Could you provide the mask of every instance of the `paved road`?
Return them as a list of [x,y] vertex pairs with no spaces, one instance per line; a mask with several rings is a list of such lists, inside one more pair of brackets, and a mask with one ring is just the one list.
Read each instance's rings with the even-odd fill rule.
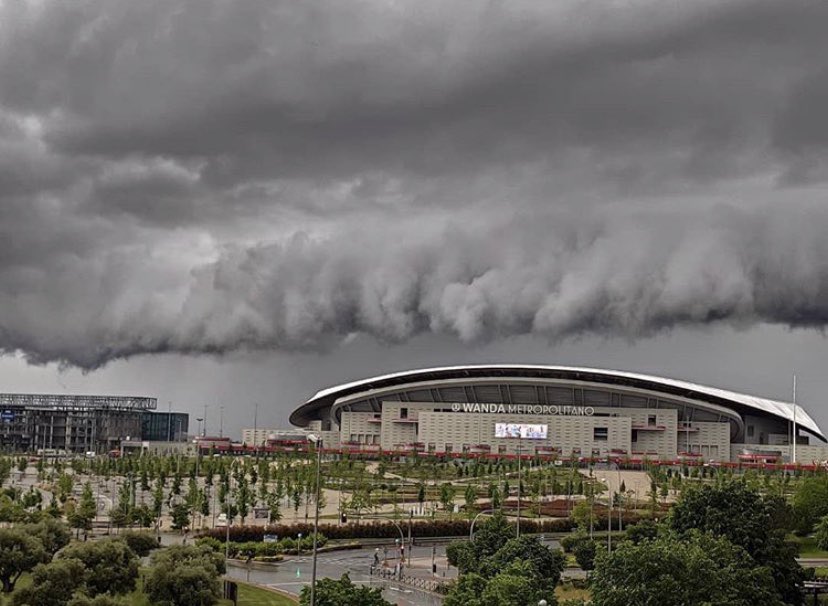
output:
[[[399,606],[438,606],[443,602],[439,596],[392,581],[380,580],[370,574],[370,568],[374,559],[374,549],[351,550],[319,554],[317,565],[318,577],[338,578],[346,571],[354,582],[383,588],[383,594],[386,599]],[[253,582],[278,588],[298,596],[302,587],[310,582],[312,563],[310,556],[289,558],[278,565],[262,569],[251,568],[248,572],[247,567],[230,564],[227,576],[241,580],[249,580]],[[431,546],[414,547],[413,558],[420,561],[431,559]],[[437,546],[437,557],[444,561],[445,546]],[[446,568],[443,564],[438,571],[441,577]]]

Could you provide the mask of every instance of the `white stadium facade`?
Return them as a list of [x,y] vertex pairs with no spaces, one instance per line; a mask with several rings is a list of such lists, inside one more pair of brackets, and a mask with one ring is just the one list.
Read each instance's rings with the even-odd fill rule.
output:
[[761,398],[678,380],[627,372],[589,368],[525,365],[473,365],[411,370],[348,383],[320,391],[292,413],[290,422],[321,434],[325,448],[369,452],[385,451],[491,455],[531,454],[563,458],[622,458],[676,461],[784,463],[792,460],[804,464],[828,460],[828,447],[824,433],[804,409],[791,403]]

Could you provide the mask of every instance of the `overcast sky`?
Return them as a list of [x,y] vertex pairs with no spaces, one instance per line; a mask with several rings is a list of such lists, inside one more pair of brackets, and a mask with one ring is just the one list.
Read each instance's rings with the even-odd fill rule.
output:
[[825,325],[828,321],[828,2],[814,1],[668,0],[446,3],[441,1],[207,0],[0,0],[0,351],[0,387],[4,390],[149,394],[195,414],[206,404],[212,430],[223,402],[228,433],[252,423],[254,401],[259,403],[261,423],[284,424],[290,410],[322,386],[371,374],[436,364],[497,361],[596,365],[664,374],[774,397],[788,397],[792,372],[800,374],[800,402],[828,428]]

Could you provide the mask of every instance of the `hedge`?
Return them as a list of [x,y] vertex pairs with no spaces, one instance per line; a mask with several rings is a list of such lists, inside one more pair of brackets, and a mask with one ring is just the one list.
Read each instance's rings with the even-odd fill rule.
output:
[[[319,524],[319,533],[332,540],[346,539],[385,538],[390,539],[399,538],[399,529],[389,522],[377,521],[361,523],[353,522],[344,525],[330,524]],[[297,537],[300,532],[305,538],[313,533],[313,525],[305,523],[263,526],[239,526],[230,528],[230,541],[239,543],[263,541],[264,535],[275,535],[279,537]],[[421,521],[411,523],[411,535],[415,538],[468,536],[471,522],[467,520],[439,520]],[[569,532],[575,527],[575,523],[569,519],[540,520],[521,519],[521,530],[528,533]],[[226,528],[219,528],[202,531],[199,536],[210,537],[223,541],[226,535]],[[398,522],[407,537],[409,525],[405,519]]]

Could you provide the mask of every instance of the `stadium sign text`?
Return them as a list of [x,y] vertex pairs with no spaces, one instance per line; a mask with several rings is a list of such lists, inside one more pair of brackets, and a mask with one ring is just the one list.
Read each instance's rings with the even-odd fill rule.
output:
[[590,406],[552,405],[510,404],[486,403],[454,403],[451,409],[455,412],[492,414],[518,414],[553,415],[593,416],[595,412],[594,408]]

